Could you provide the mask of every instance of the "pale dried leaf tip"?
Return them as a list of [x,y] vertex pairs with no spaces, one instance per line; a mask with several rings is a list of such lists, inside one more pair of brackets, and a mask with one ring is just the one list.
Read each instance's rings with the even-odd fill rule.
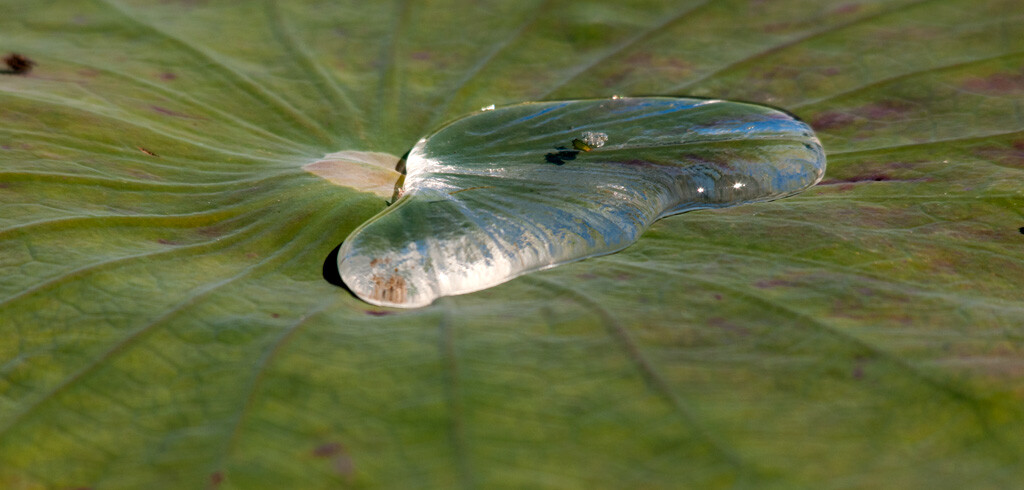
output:
[[396,185],[400,184],[401,173],[397,168],[400,161],[400,157],[384,153],[356,151],[351,150],[331,153],[314,162],[307,164],[302,167],[306,171],[323,178],[336,185],[344,186],[375,194],[386,199],[394,197]]

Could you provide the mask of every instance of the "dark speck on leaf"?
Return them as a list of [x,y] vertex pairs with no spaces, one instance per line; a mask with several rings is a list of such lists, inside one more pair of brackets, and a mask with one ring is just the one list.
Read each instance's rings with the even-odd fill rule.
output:
[[1019,232],[1022,234],[1024,234],[1024,227],[1020,227],[1022,228],[1019,228]]
[[313,455],[316,457],[327,457],[335,455],[341,453],[345,452],[345,449],[340,443],[333,442],[329,443],[326,443],[316,447],[313,451]]
[[313,450],[313,456],[319,458],[328,458],[332,463],[334,472],[340,476],[345,477],[346,480],[350,480],[354,475],[355,470],[354,463],[348,453],[347,449],[341,443],[332,442],[320,445]]
[[820,131],[825,131],[833,129],[841,129],[855,121],[856,117],[850,114],[832,111],[828,111],[820,114],[810,122],[813,128]]
[[159,157],[157,154],[140,146],[135,147],[148,156]]
[[12,53],[2,59],[8,68],[0,72],[4,74],[26,74],[37,64],[30,59],[22,55],[16,53]]

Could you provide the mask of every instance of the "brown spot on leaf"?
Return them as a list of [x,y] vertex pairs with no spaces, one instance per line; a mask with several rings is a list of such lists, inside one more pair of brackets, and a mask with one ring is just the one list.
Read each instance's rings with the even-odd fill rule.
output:
[[718,328],[730,333],[742,336],[750,335],[750,329],[746,327],[736,324],[722,317],[715,317],[708,320],[708,324],[713,327]]
[[151,109],[159,113],[175,117],[190,119],[205,119],[205,118],[194,116],[179,112],[164,108],[159,106],[153,105]]
[[147,149],[140,146],[135,147],[140,151],[149,156],[156,157],[160,157],[157,154]]
[[280,314],[278,313],[271,313],[271,317],[274,318],[279,318],[280,316]]
[[608,88],[617,86],[625,80],[634,70],[633,68],[625,68],[609,75],[603,78],[602,82],[604,87]]
[[625,60],[626,64],[637,65],[650,65],[653,58],[652,54],[648,52],[636,52],[629,55]]
[[969,79],[963,84],[963,88],[969,91],[1002,95],[1024,92],[1024,69],[1020,72],[1014,73],[997,73],[984,77],[977,77]]
[[313,450],[313,456],[319,458],[330,459],[334,472],[339,475],[349,480],[353,477],[355,470],[353,461],[344,445],[336,442],[331,442],[320,445]]
[[773,80],[782,79],[791,80],[797,78],[802,74],[801,70],[793,66],[785,65],[773,65],[767,67],[759,68],[752,72],[754,77],[764,80]]
[[854,365],[851,375],[854,379],[862,379],[864,375],[863,367],[863,362],[859,359]]
[[393,312],[388,311],[376,310],[365,310],[366,314],[373,316],[384,316],[389,315]]
[[225,231],[221,226],[217,225],[213,225],[196,229],[196,233],[201,236],[211,238],[223,235]]
[[753,285],[758,288],[762,289],[766,289],[778,287],[788,285],[786,281],[779,279],[771,279],[758,281]]
[[166,81],[171,81],[176,79],[177,75],[171,72],[164,72],[159,75],[159,79]]
[[353,460],[347,455],[338,455],[333,460],[333,468],[336,474],[345,478],[346,480],[351,481],[355,471]]
[[224,479],[224,475],[222,471],[218,471],[210,474],[210,486],[213,488],[219,487],[223,483]]
[[1003,166],[1019,168],[1024,168],[1024,140],[1019,140],[1012,143],[1009,147],[1005,146],[994,146],[988,145],[975,149],[974,153],[983,158]]
[[8,68],[0,72],[0,73],[9,74],[20,75],[29,73],[36,64],[34,61],[18,53],[11,53],[2,59]]
[[848,3],[837,6],[835,9],[831,10],[833,14],[842,15],[847,15],[856,13],[861,10],[861,5],[854,3]]
[[913,109],[912,105],[902,100],[883,100],[866,105],[856,110],[856,112],[870,119],[900,119]]
[[825,131],[833,129],[838,129],[846,126],[857,120],[854,116],[848,113],[833,111],[827,111],[819,114],[811,120],[811,124],[814,129],[818,131]]
[[889,121],[905,119],[914,109],[914,105],[908,102],[894,99],[889,99],[874,102],[844,111],[824,111],[811,119],[811,125],[816,130],[822,131],[842,129],[855,123],[863,124],[870,121]]
[[609,88],[619,86],[622,82],[636,73],[649,75],[654,70],[669,78],[674,79],[684,78],[692,72],[694,66],[684,59],[668,56],[655,55],[648,52],[636,52],[625,58],[623,63],[619,64],[621,68],[611,72],[603,78],[602,83]]
[[771,34],[775,33],[784,32],[793,28],[795,23],[789,22],[774,22],[763,26],[763,32]]
[[345,448],[342,444],[335,442],[329,442],[316,447],[313,451],[313,455],[320,458],[333,456],[345,452]]

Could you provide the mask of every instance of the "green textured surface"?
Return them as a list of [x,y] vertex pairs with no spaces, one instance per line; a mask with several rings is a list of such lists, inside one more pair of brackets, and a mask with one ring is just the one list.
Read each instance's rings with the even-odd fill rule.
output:
[[[1018,0],[660,2],[367,2],[81,1],[19,2],[0,2],[0,52],[20,52],[39,63],[28,76],[0,75],[0,482],[4,488],[143,488],[528,487],[853,487],[1004,488],[1024,480],[1024,233],[1024,17]],[[707,95],[772,104],[790,110],[815,126],[829,155],[828,176],[819,186],[785,201],[686,214],[657,222],[633,248],[525,277],[489,290],[402,312],[368,306],[322,280],[321,263],[349,231],[384,207],[380,197],[344,190],[299,169],[329,152],[347,149],[401,154],[442,122],[492,103],[614,95]]]

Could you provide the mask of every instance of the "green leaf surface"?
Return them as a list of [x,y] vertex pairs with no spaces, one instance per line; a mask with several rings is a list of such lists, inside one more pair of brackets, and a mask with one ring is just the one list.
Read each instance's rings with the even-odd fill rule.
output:
[[[1024,481],[1024,101],[1024,14],[1017,0],[496,2],[264,2],[124,0],[1,2],[0,51],[21,53],[37,63],[30,73],[0,77],[0,488],[213,488],[462,487],[571,488],[848,487],[1007,488]],[[386,205],[381,197],[333,184],[301,168],[339,150],[401,154],[446,121],[491,104],[615,96],[698,95],[776,105],[813,125],[828,153],[829,172],[819,186],[785,201],[690,213],[659,221],[626,251],[522,277],[491,289],[407,311],[371,307],[323,279],[323,261],[351,231]]]

